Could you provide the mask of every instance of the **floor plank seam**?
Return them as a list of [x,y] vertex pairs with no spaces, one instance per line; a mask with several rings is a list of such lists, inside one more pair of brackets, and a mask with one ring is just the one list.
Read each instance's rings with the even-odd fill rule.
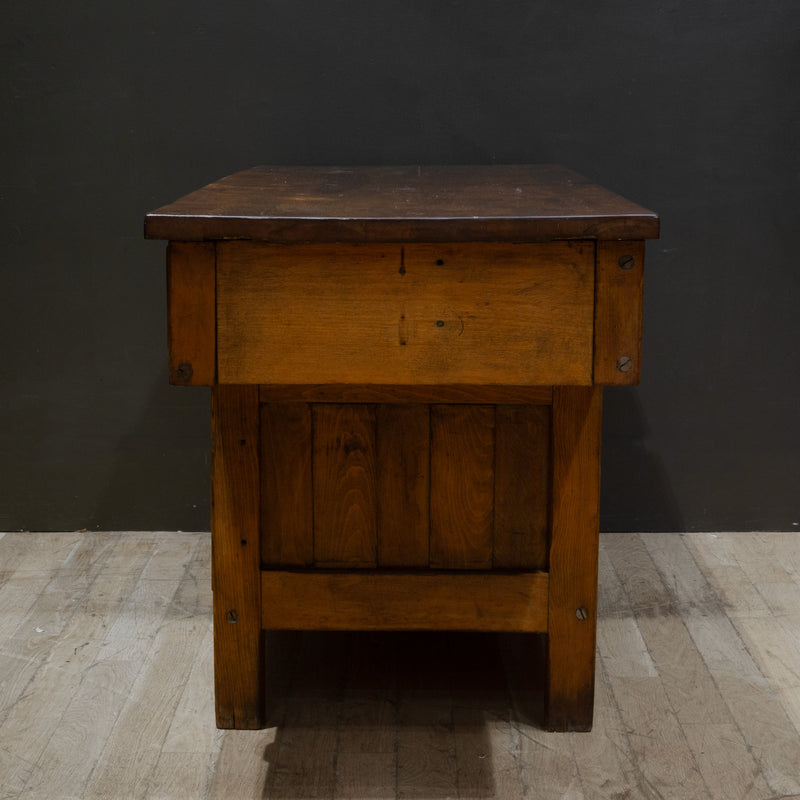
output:
[[[745,746],[746,751],[750,754],[761,775],[769,782],[763,760],[756,749],[748,738],[728,697],[722,690],[712,664],[709,663],[701,643],[688,625],[687,630],[708,669],[712,682],[725,703],[731,719]],[[757,659],[752,654],[736,624],[736,618],[733,618],[724,610],[720,615],[730,626],[735,633],[742,647],[759,672],[764,685],[768,685],[769,681]],[[707,584],[710,591],[718,594],[717,590],[706,575],[697,560],[695,554],[690,547],[685,547],[692,559],[699,573]],[[689,534],[679,534],[683,542],[688,538]],[[798,773],[800,776],[800,762],[798,762]],[[791,721],[787,716],[786,721],[791,725]]]
[[[636,797],[648,800],[718,797],[733,800],[800,798],[799,674],[793,645],[799,622],[790,612],[800,584],[800,534],[602,535],[595,728],[592,734],[548,734],[541,729],[540,638],[447,636],[332,634],[285,634],[273,639],[269,728],[259,732],[214,731],[208,533],[189,538],[131,534],[31,534],[0,537],[0,558],[7,567],[0,582],[0,777],[0,798],[7,800],[103,796],[107,800],[137,797],[260,798],[348,797],[572,798]],[[29,582],[30,567],[42,552],[49,566]],[[48,616],[42,635],[27,630]],[[120,566],[134,553],[127,572]]]
[[[92,766],[86,780],[86,788],[91,787],[98,773],[98,767],[106,767],[106,752],[114,743],[115,738],[130,702],[130,695],[126,694],[126,702],[121,703],[111,726],[105,743],[96,761]],[[142,581],[162,580],[176,584],[171,597],[174,597],[180,588],[181,580],[171,581],[167,579],[155,579],[142,577],[146,574],[147,569],[159,553],[157,546],[140,570],[132,591],[132,595]],[[133,676],[131,682],[131,692],[140,680],[147,665],[153,663],[153,656],[148,652]],[[161,618],[154,632],[148,639],[154,643],[163,626],[163,620],[168,608],[169,600],[158,607]],[[135,622],[141,610],[138,604],[134,600],[133,607]],[[183,571],[183,576],[189,570],[188,561]],[[152,769],[150,774],[144,777],[144,781],[148,781],[152,774]],[[192,553],[197,551],[197,542],[192,549]]]
[[[682,725],[676,710],[664,685],[662,676],[656,666],[656,676],[667,704],[674,720],[683,737],[690,755],[697,776],[705,788],[706,796],[710,798],[713,796],[697,760],[696,755],[689,745]],[[625,582],[618,573],[612,559],[611,567],[620,583],[631,613],[638,626],[638,617],[627,586]],[[635,748],[632,748],[634,758],[640,768],[639,772],[646,784],[655,791],[659,792],[658,788],[653,786],[646,776]],[[653,561],[653,565],[665,589],[674,596],[677,591],[671,589],[656,565]],[[645,638],[641,637],[652,663],[657,664],[657,660],[653,658],[653,653]],[[612,681],[611,686],[611,691],[619,708],[619,702]],[[645,545],[639,534],[632,534],[641,544]],[[628,738],[630,742],[630,735],[650,735],[648,734],[637,734],[633,731],[628,731]],[[683,624],[683,617],[676,615],[681,620]],[[656,796],[661,797],[660,792]]]

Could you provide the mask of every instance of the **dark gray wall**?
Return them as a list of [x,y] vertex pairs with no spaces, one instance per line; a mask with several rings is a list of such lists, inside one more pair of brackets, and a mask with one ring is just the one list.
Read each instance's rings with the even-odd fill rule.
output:
[[0,149],[2,358],[0,393],[0,529],[206,529],[208,525],[208,390],[170,388],[166,378],[164,245],[141,239],[143,213],[223,175],[260,163],[302,164],[560,162],[662,214],[662,239],[648,246],[642,386],[606,392],[603,528],[616,530],[791,529],[800,522],[800,271],[797,266],[800,92],[800,6],[793,0],[674,0],[660,3],[433,0],[226,3],[146,1],[127,5],[96,1],[3,4]]

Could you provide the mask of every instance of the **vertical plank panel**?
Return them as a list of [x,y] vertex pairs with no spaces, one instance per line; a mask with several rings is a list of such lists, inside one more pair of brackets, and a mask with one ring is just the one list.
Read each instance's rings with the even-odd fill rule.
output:
[[323,567],[375,567],[377,563],[377,490],[376,486],[375,407],[371,405],[341,404],[312,405],[313,432],[314,554],[315,565]]
[[553,441],[552,528],[549,565],[550,579],[548,626],[548,693],[546,710],[547,726],[549,730],[587,730],[591,728],[593,711],[597,604],[598,538],[602,387],[556,387],[553,400]]
[[495,499],[495,518],[493,567],[498,568],[520,568],[545,569],[547,564],[550,452],[550,406],[497,406],[496,413]]
[[266,404],[261,406],[261,560],[264,565],[287,567],[310,566],[313,562],[313,517],[311,460],[312,443],[310,406],[304,403]]
[[215,271],[215,246],[213,242],[170,242],[167,254],[168,337],[169,359],[169,381],[176,385],[209,386],[214,383],[216,368]]
[[430,456],[430,406],[413,404],[408,405],[382,404],[377,407],[378,538],[378,565],[384,567],[427,567],[429,558],[429,478]]
[[259,537],[259,412],[258,386],[219,385],[212,390],[212,525],[214,609],[215,681],[217,724],[221,728],[256,729],[264,725],[263,669],[264,660],[261,624]]
[[[594,383],[610,385],[634,385],[639,383],[641,342],[643,275],[645,245],[643,241],[602,241],[597,243],[596,264]],[[630,359],[630,363],[622,363],[619,359]]]
[[452,569],[484,569],[491,568],[494,500],[494,438],[495,410],[494,406],[436,405],[431,407],[431,500],[430,565],[435,568]]

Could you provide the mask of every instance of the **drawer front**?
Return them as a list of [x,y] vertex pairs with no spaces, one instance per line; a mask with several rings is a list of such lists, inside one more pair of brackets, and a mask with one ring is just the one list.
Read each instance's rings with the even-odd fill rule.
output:
[[565,241],[533,244],[403,245],[276,245],[254,242],[220,242],[217,247],[217,340],[218,380],[224,383],[313,384],[339,383],[405,385],[423,384],[588,385],[593,381],[594,243]]

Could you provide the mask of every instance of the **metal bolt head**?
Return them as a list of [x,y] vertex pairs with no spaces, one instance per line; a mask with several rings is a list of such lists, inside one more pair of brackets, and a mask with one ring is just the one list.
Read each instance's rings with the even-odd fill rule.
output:
[[625,373],[631,370],[633,365],[631,357],[623,356],[618,359],[616,363],[616,367],[618,371]]
[[624,270],[631,270],[635,265],[635,260],[633,256],[629,254],[624,254],[618,258],[618,262],[619,266]]
[[191,380],[193,373],[193,369],[190,363],[185,362],[178,365],[176,372],[177,372],[177,377],[183,381],[187,381]]
[[236,610],[230,610],[226,612],[225,617],[226,621],[230,623],[238,623],[238,614]]
[[588,618],[588,609],[584,606],[582,606],[576,610],[575,615],[578,620],[583,621]]

